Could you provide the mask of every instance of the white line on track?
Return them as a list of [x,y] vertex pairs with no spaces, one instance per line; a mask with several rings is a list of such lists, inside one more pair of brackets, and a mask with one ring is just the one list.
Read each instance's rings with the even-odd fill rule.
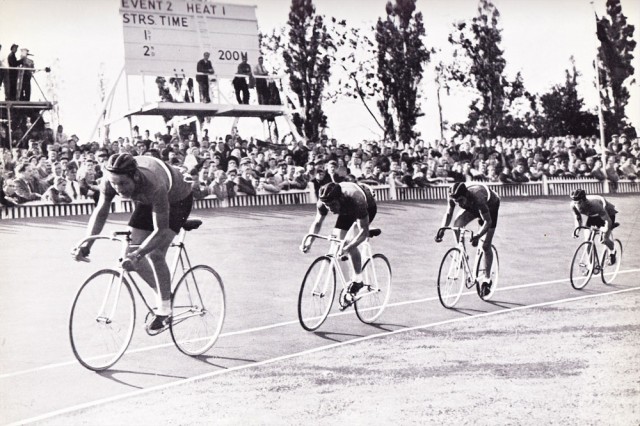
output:
[[22,425],[51,418],[60,415],[100,405],[171,388],[190,383],[234,372],[262,366],[311,354],[374,339],[416,330],[431,328],[442,325],[460,322],[536,308],[618,294],[640,290],[640,286],[626,289],[602,293],[581,296],[498,310],[470,316],[464,316],[432,323],[369,335],[342,342],[338,342],[295,353],[285,355],[253,363],[207,373],[169,383],[138,390],[80,404],[11,423],[7,426]]
[[[14,372],[10,373],[0,374],[0,379],[8,378],[40,371],[77,364],[77,360],[66,361]],[[223,333],[219,336],[222,338],[256,332],[297,324],[300,322],[294,320],[247,329]],[[498,288],[495,293],[509,291],[525,288],[554,284],[569,281],[569,278],[546,281],[517,285],[508,287]],[[141,348],[127,350],[127,354],[143,352],[174,346],[173,342],[143,347]],[[438,300],[437,296],[393,303],[388,304],[386,308],[400,306]],[[347,315],[354,315],[353,311],[347,311],[343,312],[337,312],[329,315],[329,317],[335,317]],[[636,269],[631,269],[617,272],[621,274],[640,272],[640,268]],[[463,292],[461,296],[476,295],[476,291]]]

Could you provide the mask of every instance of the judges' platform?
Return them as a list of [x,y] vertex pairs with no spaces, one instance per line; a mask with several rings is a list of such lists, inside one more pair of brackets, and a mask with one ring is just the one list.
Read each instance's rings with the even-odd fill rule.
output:
[[17,101],[0,101],[0,121],[6,121],[7,125],[9,143],[11,147],[22,141],[14,141],[13,129],[15,128],[13,121],[20,121],[24,116],[28,116],[31,120],[31,125],[22,136],[22,140],[26,137],[42,118],[43,112],[53,109],[53,103],[46,101]]
[[143,105],[138,109],[131,110],[125,113],[125,117],[129,117],[141,115],[161,115],[184,116],[217,117],[255,117],[265,119],[272,119],[278,116],[284,116],[287,112],[286,106],[280,105],[263,105],[241,104],[192,103],[161,102],[151,102]]

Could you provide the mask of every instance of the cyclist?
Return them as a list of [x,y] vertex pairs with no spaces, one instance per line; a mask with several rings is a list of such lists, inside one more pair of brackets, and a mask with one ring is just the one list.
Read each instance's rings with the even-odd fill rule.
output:
[[[350,239],[345,242],[338,257],[348,254],[353,267],[354,275],[347,288],[347,292],[341,302],[343,309],[352,304],[359,290],[364,287],[362,275],[362,265],[360,252],[357,247],[369,237],[369,226],[377,214],[377,206],[371,190],[366,185],[362,185],[351,182],[343,182],[339,183],[331,182],[319,188],[319,200],[316,205],[317,210],[315,218],[309,230],[310,234],[317,234],[320,230],[324,220],[329,211],[339,214],[332,233],[342,240],[346,238],[348,231],[353,227],[354,232],[350,234]],[[311,247],[314,239],[310,239],[299,248],[305,254]]]
[[[96,235],[101,232],[105,224],[113,198],[117,195],[135,202],[135,208],[128,223],[133,246],[121,264],[124,269],[137,271],[142,278],[156,291],[157,309],[146,326],[150,335],[158,334],[169,326],[171,315],[171,291],[170,272],[166,260],[167,250],[191,212],[193,198],[191,184],[184,181],[183,177],[177,169],[170,167],[160,160],[150,156],[133,156],[127,153],[113,154],[103,166],[106,172],[100,184],[100,195],[97,206],[91,216],[87,227],[88,235]],[[76,261],[87,260],[93,241],[86,246],[75,248],[72,253]],[[142,261],[147,256],[148,262]]]
[[[481,228],[470,240],[472,246],[476,247],[480,239],[485,236],[482,247],[484,268],[485,273],[483,277],[478,277],[481,284],[481,292],[483,297],[490,293],[492,283],[486,271],[491,271],[493,256],[491,246],[497,224],[500,199],[496,193],[484,185],[471,185],[467,187],[462,181],[450,186],[448,208],[443,219],[442,227],[449,227],[454,209],[457,204],[462,210],[455,219],[454,227],[464,227],[474,219],[478,219]],[[437,243],[441,242],[445,231],[440,229],[435,238]],[[455,237],[459,239],[459,233],[456,233]]]
[[594,226],[600,228],[604,226],[605,229],[602,235],[602,242],[610,251],[610,264],[613,265],[616,261],[616,253],[614,244],[611,233],[613,229],[620,225],[614,221],[617,211],[614,205],[601,196],[597,195],[589,195],[588,197],[583,189],[576,189],[570,194],[571,201],[571,208],[575,216],[575,227],[582,226],[582,214],[587,216],[586,227]]

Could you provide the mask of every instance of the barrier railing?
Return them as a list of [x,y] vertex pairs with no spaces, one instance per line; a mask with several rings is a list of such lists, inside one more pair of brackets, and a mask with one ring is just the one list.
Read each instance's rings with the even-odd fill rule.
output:
[[[593,179],[543,179],[542,181],[513,184],[490,182],[467,182],[467,185],[485,185],[504,198],[539,196],[567,196],[575,189],[579,187],[591,194],[616,193],[640,193],[640,181],[622,180],[616,183],[604,182]],[[256,195],[238,194],[231,198],[221,200],[212,195],[194,202],[194,210],[236,207],[253,207],[308,204],[317,202],[312,184],[305,190],[295,190],[272,193],[263,192]],[[0,219],[11,219],[43,217],[90,215],[95,207],[93,200],[82,200],[66,204],[49,204],[41,202],[30,202],[18,206],[0,208]],[[418,187],[400,187],[393,184],[386,185],[369,185],[377,201],[442,200],[447,199],[450,184],[439,184],[422,188]],[[117,213],[133,212],[134,204],[129,200],[123,200],[116,196],[109,211]]]

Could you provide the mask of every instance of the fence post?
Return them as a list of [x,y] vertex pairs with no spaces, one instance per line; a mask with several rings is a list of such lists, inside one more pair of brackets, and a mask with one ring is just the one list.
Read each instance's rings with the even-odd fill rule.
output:
[[543,194],[544,196],[548,196],[549,194],[549,189],[547,176],[543,174],[542,177]]
[[391,200],[395,200],[397,199],[396,188],[395,179],[390,179],[389,182],[389,190],[388,188],[389,194],[389,199]]
[[309,193],[309,199],[311,204],[315,204],[317,202],[317,198],[315,192],[315,188],[312,182],[309,182],[306,188]]

